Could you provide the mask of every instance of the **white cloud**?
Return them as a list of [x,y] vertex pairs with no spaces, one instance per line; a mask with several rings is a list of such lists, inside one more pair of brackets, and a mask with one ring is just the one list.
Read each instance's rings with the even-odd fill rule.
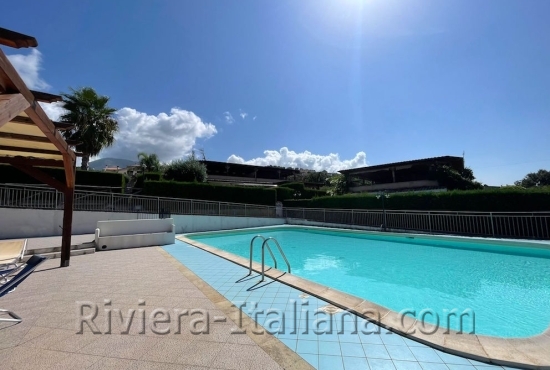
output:
[[255,121],[257,117],[258,116],[254,116],[253,119],[253,121]]
[[228,112],[224,112],[224,116],[226,123],[231,124],[232,124],[236,121],[235,120],[230,112],[226,111]]
[[43,79],[39,77],[39,71],[41,70],[42,58],[42,54],[36,49],[32,49],[29,55],[18,54],[8,55],[8,58],[23,80],[29,89],[36,90],[48,90],[50,87]]
[[226,161],[230,163],[249,164],[263,166],[268,166],[268,165],[308,169],[319,171],[325,170],[332,173],[345,169],[367,166],[366,157],[365,152],[358,152],[353,159],[345,160],[340,159],[338,154],[331,153],[327,155],[319,155],[306,151],[299,153],[292,151],[283,146],[279,151],[273,150],[268,150],[264,151],[264,157],[260,157],[249,160],[244,160],[243,158],[233,154]]
[[115,136],[115,142],[112,147],[104,149],[101,153],[101,157],[109,157],[135,159],[139,152],[156,153],[162,161],[166,162],[176,158],[180,158],[190,152],[198,139],[211,137],[218,132],[213,124],[204,122],[192,112],[173,107],[169,114],[161,113],[156,116],[141,112],[131,108],[126,107],[116,111],[116,116],[119,126],[119,131]]
[[62,114],[63,115],[65,111],[63,107],[63,102],[55,102],[53,103],[39,103],[45,112],[52,121],[59,121]]
[[248,116],[248,113],[244,112],[243,112],[241,109],[239,114],[243,120]]

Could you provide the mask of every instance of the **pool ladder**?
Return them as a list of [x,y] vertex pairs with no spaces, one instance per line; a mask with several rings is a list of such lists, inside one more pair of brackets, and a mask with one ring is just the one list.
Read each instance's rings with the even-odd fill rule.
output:
[[263,241],[261,248],[262,262],[261,261],[262,269],[262,276],[260,282],[264,281],[265,275],[265,249],[267,249],[274,263],[274,268],[277,269],[277,261],[268,243],[270,240],[274,242],[277,247],[287,266],[288,273],[291,273],[291,269],[290,264],[287,258],[280,245],[276,239],[272,237],[265,238],[264,236],[260,235],[256,235],[251,239],[250,246],[249,272],[248,276],[252,275],[253,250],[254,242],[257,238],[261,238]]

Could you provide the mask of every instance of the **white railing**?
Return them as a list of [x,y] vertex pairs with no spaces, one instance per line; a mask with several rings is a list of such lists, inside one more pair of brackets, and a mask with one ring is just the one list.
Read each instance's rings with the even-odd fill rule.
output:
[[[336,224],[372,227],[381,229],[385,226],[389,230],[406,230],[432,233],[495,237],[550,240],[550,212],[522,212],[518,213],[486,212],[415,211],[330,209],[304,208],[284,208],[282,217]],[[208,215],[258,217],[264,218],[276,217],[276,207],[245,204],[174,198],[157,197],[136,195],[75,190],[74,211],[100,211],[140,213],[145,218],[158,217],[159,213],[167,213],[181,215]],[[0,207],[44,209],[63,209],[63,194],[53,189],[29,185],[1,185],[0,190]]]
[[[186,215],[215,215],[253,217],[276,217],[276,210],[274,206],[267,206],[198,200],[174,198],[157,197],[115,193],[108,193],[79,190],[75,190],[74,211],[99,211],[141,213],[146,217],[152,217],[156,214],[163,213]],[[63,209],[64,194],[53,189],[30,185],[2,185],[0,189],[0,207],[15,208],[50,209]]]
[[284,217],[327,223],[373,227],[381,229],[385,228],[391,230],[407,230],[443,234],[453,234],[475,236],[512,238],[521,238],[545,240],[550,239],[550,212],[462,212],[440,211],[422,211],[368,210],[293,208],[284,208],[283,213]]

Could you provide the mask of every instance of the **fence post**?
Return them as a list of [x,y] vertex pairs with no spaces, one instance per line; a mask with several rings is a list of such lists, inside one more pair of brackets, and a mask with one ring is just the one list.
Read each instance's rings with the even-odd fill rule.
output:
[[494,224],[493,219],[493,215],[491,211],[490,214],[490,219],[492,234],[493,237],[495,237]]
[[218,216],[221,216],[221,202],[218,202]]
[[157,197],[157,214],[160,214],[160,197]]
[[244,210],[244,215],[246,218],[247,214],[247,206],[245,203]]
[[351,224],[354,225],[354,211],[352,208],[351,213]]
[[431,212],[428,212],[429,229],[429,233],[432,233],[432,229],[431,216]]
[[323,209],[323,222],[326,223],[326,209]]
[[190,203],[190,214],[194,214],[193,205],[193,201],[191,198]]
[[59,202],[58,201],[58,192],[59,191],[55,190],[55,208],[53,208],[57,210]]
[[302,219],[305,220],[305,208],[303,208],[303,210],[302,215],[303,213]]
[[111,211],[114,211],[114,195],[111,191]]

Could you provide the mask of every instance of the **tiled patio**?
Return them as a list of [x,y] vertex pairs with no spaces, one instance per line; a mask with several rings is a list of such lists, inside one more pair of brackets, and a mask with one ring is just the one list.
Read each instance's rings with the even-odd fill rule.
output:
[[[217,306],[224,303],[222,298],[215,303],[202,292],[208,292],[207,286],[200,290],[192,281],[194,276],[182,272],[158,247],[95,253],[91,255],[72,257],[70,268],[58,268],[59,260],[49,260],[44,264],[13,292],[0,299],[0,307],[14,311],[24,319],[18,324],[0,323],[0,369],[203,369],[207,368],[230,369],[281,369],[280,365],[247,335],[230,333],[235,324],[226,316],[231,309],[221,310]],[[146,318],[154,308],[179,309],[201,309],[202,314],[181,317],[181,334],[177,334],[173,323],[159,324],[157,328],[170,328],[170,334],[156,334],[151,330],[147,319],[144,334],[140,334],[140,322],[137,310],[144,309]],[[79,319],[76,301],[92,301],[100,307],[95,322],[102,334],[94,334],[85,323],[83,334],[77,334]],[[206,312],[210,317],[209,334],[191,334],[191,319],[205,317]],[[277,360],[288,368],[308,368],[307,363],[298,357],[282,356],[286,361]],[[136,309],[136,313],[128,334],[123,334],[124,326],[114,310],[119,308],[125,321],[130,316],[128,309]],[[107,334],[107,314],[104,309],[112,309],[112,323],[111,334]],[[258,342],[269,342],[273,337],[264,336]],[[270,354],[283,353],[274,348]],[[140,299],[145,301],[145,305],[138,305]],[[104,300],[111,300],[111,305],[106,304]],[[90,312],[86,307],[84,315]]]

